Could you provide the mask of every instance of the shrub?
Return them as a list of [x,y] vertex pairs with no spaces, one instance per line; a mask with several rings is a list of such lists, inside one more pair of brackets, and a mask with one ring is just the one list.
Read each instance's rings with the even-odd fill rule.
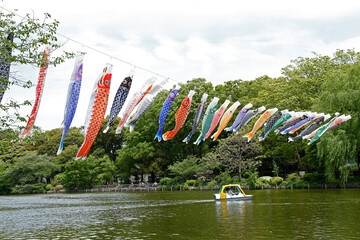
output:
[[189,186],[187,187],[195,187],[199,186],[199,183],[195,180],[188,180],[184,183],[187,185]]
[[172,179],[170,178],[162,178],[160,181],[160,186],[165,186],[163,185],[168,186],[172,184]]
[[257,171],[252,171],[248,173],[247,183],[248,183],[250,187],[256,188],[257,187],[258,173]]
[[276,186],[274,185],[278,186],[283,182],[283,178],[281,177],[272,177],[270,180],[271,185]]
[[55,186],[54,188],[52,184],[47,184],[45,188],[47,191],[55,190]]
[[207,185],[207,187],[211,188],[215,187],[219,187],[217,181],[215,180],[210,181]]
[[306,188],[308,187],[308,183],[303,181],[304,180],[299,180],[295,183],[295,187],[298,188],[303,188],[301,189]]
[[290,182],[294,183],[298,180],[299,180],[300,177],[299,176],[297,173],[293,173],[287,176],[287,180],[290,184]]
[[313,183],[318,181],[318,176],[313,173],[306,173],[299,179],[306,182]]
[[17,185],[11,188],[11,193],[16,194],[22,194],[39,193],[45,193],[45,184],[43,183],[37,183],[35,184],[31,184]]
[[197,180],[199,184],[199,185],[204,186],[206,183],[206,177],[204,176],[200,176],[200,178],[199,176]]
[[232,180],[230,174],[227,172],[223,172],[221,173],[217,176],[215,178],[219,184],[219,185],[223,185],[230,184]]
[[256,180],[254,185],[256,185],[253,187],[262,187],[260,186],[265,187],[270,187],[270,182],[264,178],[260,178],[262,177],[259,178]]

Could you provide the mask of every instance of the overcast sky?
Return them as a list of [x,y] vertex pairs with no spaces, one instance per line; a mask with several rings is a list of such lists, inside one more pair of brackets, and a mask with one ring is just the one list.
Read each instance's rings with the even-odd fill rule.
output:
[[[121,0],[103,1],[64,0],[60,1],[28,0],[3,0],[0,5],[10,10],[17,9],[20,15],[34,12],[36,17],[42,18],[44,11],[49,13],[60,22],[58,33],[121,59],[184,83],[194,78],[204,78],[216,85],[229,80],[251,80],[264,75],[275,77],[281,76],[281,68],[289,64],[291,60],[300,56],[310,57],[314,51],[322,55],[331,55],[338,49],[354,49],[359,52],[360,40],[360,1],[309,1],[305,0],[299,1],[221,1],[185,0],[177,1],[141,0],[125,1]],[[133,67],[91,50],[69,40],[62,49],[70,51],[85,51],[83,79],[78,108],[72,126],[80,126],[84,125],[85,116],[94,82],[107,62],[113,63],[113,77],[107,113],[108,114],[116,91],[121,81]],[[74,60],[69,60],[56,68],[49,67],[39,112],[35,124],[45,130],[61,127],[68,85],[73,68]],[[11,98],[21,101],[26,99],[35,100],[35,88],[27,89],[14,87],[5,94],[3,101]],[[136,68],[133,84],[132,92],[153,75]],[[29,69],[24,75],[35,83],[37,83],[38,69]],[[20,110],[23,115],[30,114],[31,107]],[[65,42],[66,38],[59,37],[60,42]]]

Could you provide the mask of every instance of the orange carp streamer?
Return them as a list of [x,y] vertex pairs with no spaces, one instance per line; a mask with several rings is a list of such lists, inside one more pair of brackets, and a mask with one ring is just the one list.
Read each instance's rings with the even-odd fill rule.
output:
[[164,133],[162,137],[163,137],[164,141],[168,140],[173,138],[182,127],[187,117],[190,110],[191,102],[192,98],[196,91],[190,90],[188,96],[186,96],[181,105],[175,114],[175,119],[176,123],[175,128],[171,131]]
[[236,101],[224,114],[220,121],[219,126],[217,132],[216,132],[210,137],[214,140],[213,141],[217,140],[218,137],[223,130],[227,125],[231,119],[233,115],[233,114],[237,108],[240,104],[240,102]]
[[112,75],[111,73],[112,69],[112,64],[107,64],[102,73],[99,77],[95,84],[93,92],[90,101],[84,128],[85,132],[85,139],[83,143],[76,156],[76,159],[82,158],[85,159],[97,135],[103,121],[107,107],[111,81]]
[[253,137],[256,132],[265,122],[267,120],[279,110],[276,108],[272,108],[274,109],[270,109],[266,110],[256,122],[251,132],[248,133],[243,136],[248,138],[248,142],[250,142],[250,141]]

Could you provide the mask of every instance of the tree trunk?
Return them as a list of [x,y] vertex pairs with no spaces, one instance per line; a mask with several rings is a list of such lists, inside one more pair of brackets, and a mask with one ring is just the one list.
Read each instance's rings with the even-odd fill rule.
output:
[[296,146],[296,155],[298,162],[298,164],[300,164],[301,158],[298,152],[298,148]]
[[239,172],[239,178],[240,184],[242,181],[242,175],[241,177],[242,167],[241,162],[240,162],[238,170]]

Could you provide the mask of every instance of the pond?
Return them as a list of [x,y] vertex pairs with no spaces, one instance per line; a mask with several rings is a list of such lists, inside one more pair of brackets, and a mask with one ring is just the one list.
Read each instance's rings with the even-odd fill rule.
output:
[[245,193],[254,195],[253,200],[247,201],[215,202],[213,194],[217,191],[176,191],[91,193],[0,196],[0,239],[359,239],[360,229],[358,222],[360,214],[360,189],[329,189],[305,190],[250,190]]

